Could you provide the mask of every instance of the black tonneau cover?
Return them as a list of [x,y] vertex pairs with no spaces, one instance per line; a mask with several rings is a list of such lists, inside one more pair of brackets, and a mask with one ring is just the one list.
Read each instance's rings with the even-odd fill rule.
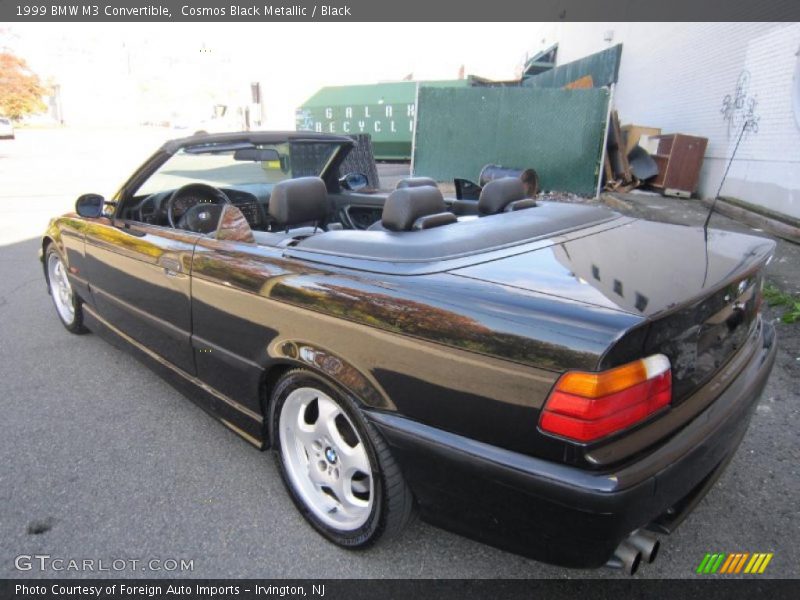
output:
[[[341,260],[364,262],[430,264],[464,257],[493,252],[511,247],[529,244],[571,231],[601,224],[621,218],[618,214],[601,207],[548,202],[541,202],[533,208],[483,217],[419,231],[402,232],[339,230],[316,235],[303,240],[286,254],[308,260],[345,266]],[[346,265],[369,270],[385,271],[385,269],[366,266]]]

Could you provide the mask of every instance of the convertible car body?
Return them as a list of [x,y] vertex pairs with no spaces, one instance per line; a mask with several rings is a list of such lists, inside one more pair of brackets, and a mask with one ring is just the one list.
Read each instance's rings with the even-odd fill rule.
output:
[[360,177],[338,178],[338,168],[353,143],[349,138],[301,133],[253,133],[198,136],[166,143],[107,201],[93,194],[80,197],[76,212],[52,220],[41,248],[45,276],[60,319],[71,332],[101,332],[127,347],[256,448],[273,448],[289,493],[310,524],[334,543],[357,548],[400,530],[414,510],[435,524],[496,546],[547,562],[576,567],[623,566],[631,571],[657,554],[657,537],[673,530],[712,486],[741,441],[775,359],[774,331],[760,316],[762,272],[773,251],[772,241],[746,235],[638,221],[597,207],[525,199],[518,180],[507,177],[487,184],[474,204],[445,200],[431,181],[410,179],[389,195],[353,190]]

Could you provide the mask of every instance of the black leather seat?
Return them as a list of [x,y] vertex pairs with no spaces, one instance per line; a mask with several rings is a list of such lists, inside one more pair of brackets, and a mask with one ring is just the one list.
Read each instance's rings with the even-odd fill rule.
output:
[[384,205],[381,221],[370,226],[369,230],[384,230],[397,232],[427,229],[456,222],[458,218],[453,214],[448,212],[442,195],[438,188],[425,185],[416,187],[408,187],[397,189],[389,195]]
[[282,181],[276,184],[273,189],[269,200],[268,211],[279,227],[288,229],[302,225],[323,226],[328,218],[329,210],[329,204],[326,186],[322,179],[318,177],[304,177]]
[[269,200],[268,211],[279,229],[283,229],[285,233],[253,231],[254,239],[260,244],[276,246],[292,243],[295,239],[307,237],[324,228],[329,215],[329,203],[326,186],[323,180],[317,177],[305,177],[278,182],[273,188]]
[[482,189],[478,202],[478,211],[481,216],[490,215],[502,212],[508,212],[536,206],[535,200],[526,197],[526,192],[523,182],[518,177],[507,177],[490,181]]

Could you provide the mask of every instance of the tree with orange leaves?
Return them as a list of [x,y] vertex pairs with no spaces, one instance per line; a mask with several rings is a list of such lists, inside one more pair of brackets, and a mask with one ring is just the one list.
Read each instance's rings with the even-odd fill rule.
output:
[[46,90],[37,75],[31,72],[24,60],[8,52],[0,52],[0,113],[17,121],[24,116],[43,111],[47,108],[42,99],[46,94]]

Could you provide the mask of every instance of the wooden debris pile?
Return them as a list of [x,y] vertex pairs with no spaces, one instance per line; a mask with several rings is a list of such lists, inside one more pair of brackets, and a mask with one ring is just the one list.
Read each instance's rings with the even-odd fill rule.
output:
[[605,191],[627,192],[642,185],[657,174],[657,168],[647,152],[639,148],[639,141],[644,136],[654,136],[660,134],[660,129],[630,125],[621,127],[617,111],[613,110],[610,115],[606,149],[603,167],[604,173],[604,187]]

